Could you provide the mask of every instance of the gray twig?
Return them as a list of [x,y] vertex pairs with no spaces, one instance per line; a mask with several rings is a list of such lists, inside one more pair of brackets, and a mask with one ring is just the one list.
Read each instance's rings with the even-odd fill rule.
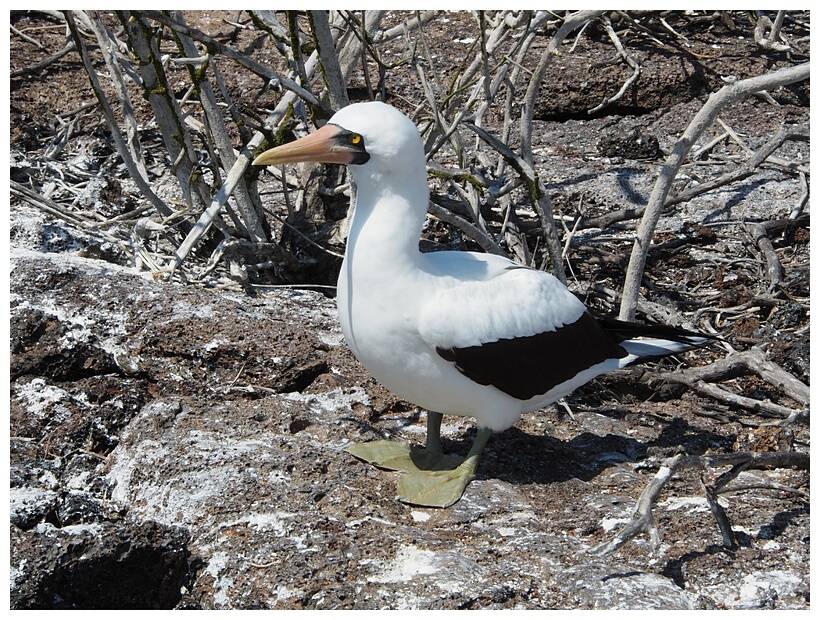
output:
[[696,141],[712,123],[725,106],[748,94],[778,87],[809,78],[810,72],[809,62],[801,65],[781,69],[764,75],[742,80],[726,86],[710,96],[707,102],[696,115],[674,147],[662,169],[650,196],[640,225],[638,229],[626,274],[623,296],[619,316],[620,320],[633,320],[647,256],[653,234],[675,177],[681,165]]
[[619,54],[629,66],[633,68],[633,73],[624,83],[616,94],[588,111],[589,115],[598,111],[620,99],[631,85],[637,80],[640,74],[640,67],[636,61],[626,52],[609,19],[605,17],[601,17],[608,35],[615,46]]
[[687,385],[696,391],[731,405],[741,407],[767,415],[788,419],[796,410],[792,408],[735,394],[711,384],[724,379],[742,374],[755,374],[783,392],[802,407],[808,407],[810,397],[809,388],[795,377],[773,362],[758,348],[753,348],[746,351],[734,354],[705,366],[689,368],[670,372],[665,372],[655,378],[654,382],[669,382]]
[[[642,533],[648,533],[655,549],[659,545],[660,535],[652,513],[652,508],[660,492],[671,479],[680,471],[687,468],[694,468],[702,470],[728,466],[739,466],[736,472],[713,486],[711,490],[710,507],[716,504],[716,494],[727,489],[721,487],[745,469],[793,468],[808,470],[810,458],[809,454],[801,452],[735,452],[726,454],[695,456],[680,454],[664,461],[652,480],[645,487],[635,506],[632,519],[622,530],[608,541],[592,549],[592,553],[600,555],[611,553]],[[722,510],[713,511],[717,519],[725,542],[729,542],[729,547],[734,539],[728,520]]]
[[130,175],[144,196],[149,200],[159,213],[168,216],[173,212],[155,193],[147,181],[147,177],[143,176],[142,171],[132,157],[126,141],[120,132],[116,116],[97,78],[97,74],[89,57],[82,36],[77,28],[73,14],[67,10],[64,15],[73,39],[80,54],[83,64],[88,75],[93,89],[111,131],[118,152],[123,160]]

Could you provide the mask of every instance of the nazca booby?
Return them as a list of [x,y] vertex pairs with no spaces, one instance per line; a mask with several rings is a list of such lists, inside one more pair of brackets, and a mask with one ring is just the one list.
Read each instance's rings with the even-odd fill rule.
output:
[[[447,507],[458,500],[473,477],[480,454],[492,433],[512,427],[523,414],[550,404],[600,374],[640,362],[711,343],[710,337],[667,327],[654,327],[593,318],[582,303],[556,277],[495,255],[460,251],[420,252],[419,243],[429,198],[424,148],[415,124],[395,108],[382,102],[355,103],[340,110],[321,129],[296,141],[268,150],[254,160],[255,166],[299,162],[322,162],[348,165],[354,191],[348,238],[337,287],[337,307],[344,337],[355,355],[376,379],[401,398],[428,410],[427,438],[424,450],[393,441],[377,441],[350,446],[348,452],[380,467],[399,471],[398,498],[411,504]],[[466,458],[442,454],[440,439],[441,414],[473,416],[479,425],[476,439]]]

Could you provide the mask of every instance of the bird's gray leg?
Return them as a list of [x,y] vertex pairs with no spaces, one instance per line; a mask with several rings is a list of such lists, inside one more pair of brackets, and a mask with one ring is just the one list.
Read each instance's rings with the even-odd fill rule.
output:
[[441,413],[430,411],[429,410],[427,420],[427,428],[426,449],[430,452],[436,454],[442,454],[440,433],[443,416]]
[[451,455],[444,454],[442,450],[440,430],[443,416],[437,412],[429,412],[427,422],[427,436],[424,448],[412,446],[406,443],[383,440],[351,445],[346,448],[349,453],[375,465],[386,469],[402,471],[453,469],[462,462],[463,458],[455,454]]
[[465,463],[472,460],[475,463],[472,467],[472,473],[474,473],[478,460],[493,432],[492,430],[486,427],[479,427],[477,431],[477,436],[470,451],[465,459]]

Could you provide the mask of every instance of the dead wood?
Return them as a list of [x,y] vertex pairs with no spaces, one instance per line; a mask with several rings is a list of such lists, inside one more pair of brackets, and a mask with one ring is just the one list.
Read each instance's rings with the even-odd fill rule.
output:
[[767,358],[759,348],[753,348],[746,351],[734,354],[708,365],[663,373],[652,380],[656,383],[661,382],[681,383],[698,392],[730,405],[745,408],[765,416],[787,419],[795,413],[795,409],[767,401],[762,401],[731,393],[712,384],[746,374],[755,374],[792,399],[802,408],[808,407],[810,397],[809,388],[795,377]]
[[689,201],[695,197],[718,188],[744,179],[754,174],[755,169],[761,165],[785,142],[789,140],[809,140],[809,129],[803,125],[797,126],[783,125],[774,136],[755,152],[744,162],[725,174],[713,179],[707,180],[692,187],[669,196],[665,204],[665,209],[675,205]]
[[12,78],[38,74],[68,54],[76,49],[76,45],[75,41],[71,40],[59,51],[37,63],[31,65],[20,69],[15,69],[10,72],[10,77]]
[[85,45],[75,23],[73,15],[69,12],[65,12],[65,18],[89,78],[96,97],[107,120],[115,143],[120,154],[133,179],[140,189],[161,215],[168,216],[173,212],[155,193],[144,176],[139,166],[132,156],[127,146],[127,142],[120,131],[115,114],[100,84],[87,53]]
[[798,66],[781,69],[765,75],[739,81],[726,86],[719,91],[713,94],[691,122],[667,159],[650,196],[648,203],[638,230],[626,275],[623,297],[619,315],[620,320],[633,320],[643,272],[651,241],[655,228],[677,172],[693,145],[726,105],[748,94],[789,84],[807,79],[810,72],[809,62]]
[[807,471],[809,467],[809,454],[802,452],[736,452],[727,454],[692,456],[680,454],[664,461],[655,475],[647,485],[636,503],[631,520],[621,531],[609,540],[593,549],[592,553],[602,555],[613,552],[640,534],[645,533],[649,535],[655,549],[660,545],[660,534],[651,510],[661,491],[672,478],[681,470],[694,468],[704,471],[714,468],[731,466],[732,470],[711,485],[703,484],[710,508],[715,517],[724,540],[724,545],[730,548],[736,548],[736,541],[727,516],[717,502],[718,495],[729,490],[726,485],[745,469],[793,468]]

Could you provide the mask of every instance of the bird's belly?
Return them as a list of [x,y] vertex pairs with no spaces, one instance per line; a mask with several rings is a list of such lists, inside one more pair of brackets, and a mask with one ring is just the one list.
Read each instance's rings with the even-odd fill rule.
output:
[[524,410],[522,402],[490,386],[479,385],[460,373],[453,365],[442,358],[418,337],[396,330],[379,330],[375,324],[362,325],[360,330],[353,321],[350,335],[345,334],[347,341],[356,343],[353,350],[357,358],[379,383],[402,399],[430,411],[475,418],[479,424],[497,431],[505,430],[517,422]]
[[418,331],[419,301],[406,295],[406,287],[393,287],[387,279],[376,283],[357,280],[356,295],[352,296],[344,262],[337,289],[337,304],[341,326],[346,342],[357,358],[379,383],[402,399],[428,410],[450,415],[473,417],[479,424],[497,431],[505,430],[515,424],[525,410],[525,403],[493,387],[477,384],[457,370],[453,364],[440,357],[433,348],[422,339]]

